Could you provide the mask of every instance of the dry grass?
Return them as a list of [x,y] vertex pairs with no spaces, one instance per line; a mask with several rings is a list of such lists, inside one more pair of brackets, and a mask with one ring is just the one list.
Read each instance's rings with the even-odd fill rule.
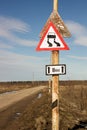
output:
[[[81,121],[87,120],[87,83],[82,81],[83,82],[79,82],[80,81],[76,82],[62,82],[62,83],[59,90],[60,92],[60,118],[60,130],[69,130],[70,127],[70,130],[74,130],[74,127],[79,124],[80,120]],[[12,128],[10,125],[11,130],[15,128],[17,130],[35,130],[35,119],[42,116],[45,118],[47,123],[46,128],[47,130],[51,130],[51,125],[52,127],[51,120],[51,93],[49,96],[48,91],[44,92],[43,91],[43,96],[39,99],[34,100],[31,104],[28,105],[28,106],[20,117],[14,122],[12,122]],[[83,128],[79,128],[78,130],[84,130]],[[20,88],[19,86],[18,88]],[[8,130],[7,128],[6,130]]]

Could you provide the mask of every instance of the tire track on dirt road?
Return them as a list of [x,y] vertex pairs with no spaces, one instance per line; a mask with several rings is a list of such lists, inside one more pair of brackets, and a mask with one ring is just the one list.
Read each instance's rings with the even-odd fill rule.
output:
[[38,92],[39,91],[47,87],[45,86],[39,86],[41,87],[36,87],[22,90],[17,91],[14,93],[7,94],[5,95],[6,94],[2,95],[1,93],[0,98],[0,111],[4,110],[5,109],[11,105],[25,98],[26,97]]

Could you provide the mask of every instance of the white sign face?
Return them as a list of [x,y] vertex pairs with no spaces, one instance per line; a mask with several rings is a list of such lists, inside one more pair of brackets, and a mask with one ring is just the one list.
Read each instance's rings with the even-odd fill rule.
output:
[[66,65],[64,64],[59,64],[57,65],[46,65],[46,75],[62,75],[66,74]]
[[64,45],[63,44],[57,35],[52,27],[50,27],[48,32],[47,33],[47,34],[44,39],[40,47],[41,48],[64,48]]

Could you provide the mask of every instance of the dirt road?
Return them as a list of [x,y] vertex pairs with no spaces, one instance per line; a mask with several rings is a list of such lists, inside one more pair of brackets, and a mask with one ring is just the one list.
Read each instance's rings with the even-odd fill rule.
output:
[[45,88],[45,86],[39,86],[41,87],[36,87],[23,90],[12,92],[14,93],[2,94],[0,96],[0,110],[1,112],[4,108],[5,109],[10,105],[16,102],[21,100],[26,97],[31,95],[39,91],[40,91],[40,90]]
[[[35,124],[36,120],[38,117],[42,117],[46,120],[47,124],[46,123],[47,127],[47,130],[51,130],[51,109],[50,105],[51,107],[51,102],[48,101],[51,100],[51,95],[48,94],[48,89],[46,88],[42,90],[38,88],[39,90],[36,92],[26,97],[21,100],[14,103],[8,106],[8,108],[4,109],[1,111],[0,112],[0,130],[35,130]],[[50,99],[49,97],[50,95]]]

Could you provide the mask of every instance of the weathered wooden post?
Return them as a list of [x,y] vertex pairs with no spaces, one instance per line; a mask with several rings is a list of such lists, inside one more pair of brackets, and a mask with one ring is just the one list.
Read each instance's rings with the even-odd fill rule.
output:
[[[52,104],[54,104],[56,105],[53,105],[52,112],[52,130],[59,130],[59,76],[57,75],[52,75]],[[59,64],[59,51],[54,51],[56,50],[52,51],[52,65]],[[58,9],[58,0],[53,0],[53,11],[57,11]]]
[[53,10],[58,11],[58,0],[53,0]]
[[[59,76],[57,75],[52,75],[52,130],[59,130],[59,89],[58,91],[59,87]],[[59,63],[59,51],[52,51],[52,65],[55,65]]]
[[51,93],[52,84],[52,80],[50,78],[48,82],[49,82],[49,93]]

